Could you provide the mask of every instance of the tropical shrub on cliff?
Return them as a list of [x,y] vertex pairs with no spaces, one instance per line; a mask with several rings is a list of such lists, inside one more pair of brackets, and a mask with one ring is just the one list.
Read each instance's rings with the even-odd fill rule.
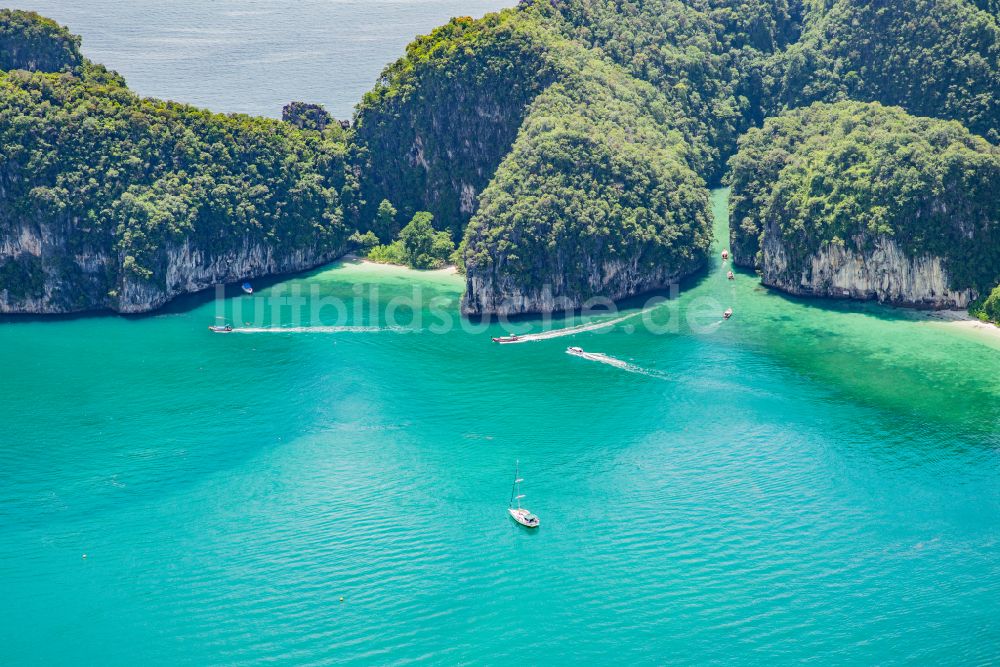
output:
[[401,231],[397,240],[389,244],[376,246],[367,253],[368,259],[378,262],[404,265],[417,269],[426,269],[439,268],[454,260],[456,249],[449,233],[444,231],[436,231],[432,225],[433,215],[428,212],[417,212],[412,219]]
[[79,50],[80,39],[52,20],[41,16],[33,12],[5,9],[0,9],[0,70],[8,70],[19,69],[44,72],[68,71],[81,66],[85,62]]
[[809,257],[827,244],[841,244],[860,250],[878,236],[892,237],[910,256],[941,256],[954,288],[987,291],[1000,280],[1000,150],[955,122],[910,116],[901,109],[873,103],[844,102],[831,105],[820,103],[767,120],[762,129],[751,130],[741,141],[739,153],[730,160],[732,246],[736,260],[746,265],[761,261],[757,253],[766,234],[780,233],[790,261],[789,272],[800,271]]
[[1000,325],[1000,284],[992,290],[992,291],[982,302],[979,306],[973,309],[974,314],[978,315],[982,319]]
[[718,177],[741,132],[761,117],[762,93],[760,74],[766,56],[796,40],[802,27],[802,0],[649,0],[645,2],[621,2],[617,0],[537,0],[531,5],[555,31],[601,52],[639,79],[652,83],[669,101],[683,111],[673,126],[682,131],[697,153],[692,154],[692,167],[707,178]]
[[978,4],[989,11],[978,10],[974,3],[961,0],[829,0],[812,11],[802,38],[773,62],[770,71],[776,86],[776,108],[794,108],[816,101],[861,100],[901,106],[914,115],[960,120],[974,132],[1000,142],[1000,31],[994,0],[981,0]]

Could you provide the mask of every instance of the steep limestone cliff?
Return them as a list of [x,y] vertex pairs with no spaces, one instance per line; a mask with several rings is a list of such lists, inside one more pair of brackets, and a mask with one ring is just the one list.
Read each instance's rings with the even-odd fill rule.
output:
[[108,248],[80,247],[73,249],[72,229],[48,224],[19,226],[13,233],[0,233],[0,274],[0,313],[69,313],[106,308],[121,313],[142,313],[157,309],[179,295],[206,289],[216,285],[267,275],[301,271],[335,259],[345,252],[345,245],[310,247],[282,250],[262,239],[246,236],[229,239],[225,248],[210,250],[200,241],[189,238],[170,242],[158,251],[155,276],[145,279],[121,270],[125,256]]
[[466,294],[462,304],[463,313],[476,316],[491,315],[505,316],[532,313],[550,313],[572,311],[591,305],[597,305],[668,287],[700,267],[702,262],[692,261],[686,265],[663,266],[645,262],[637,255],[628,261],[589,263],[582,267],[578,265],[567,266],[561,257],[551,257],[551,265],[544,268],[551,271],[552,281],[541,285],[527,285],[509,273],[505,273],[501,263],[491,270],[466,274]]
[[177,295],[203,290],[217,284],[229,283],[260,276],[301,271],[330,261],[344,254],[346,246],[301,247],[290,250],[278,250],[272,245],[247,237],[234,240],[224,252],[213,253],[188,239],[179,244],[169,244],[164,253],[164,280],[156,282],[140,280],[130,276],[124,276],[116,288],[114,297],[109,305],[119,312],[126,313],[144,312],[161,306]]
[[853,249],[841,244],[826,244],[806,260],[805,265],[791,262],[779,231],[771,229],[765,235],[762,251],[762,283],[795,295],[870,300],[912,307],[942,309],[967,308],[978,296],[972,288],[954,289],[950,286],[951,280],[941,258],[928,255],[914,257],[905,253],[891,236],[878,236],[870,240],[859,238],[854,240]]

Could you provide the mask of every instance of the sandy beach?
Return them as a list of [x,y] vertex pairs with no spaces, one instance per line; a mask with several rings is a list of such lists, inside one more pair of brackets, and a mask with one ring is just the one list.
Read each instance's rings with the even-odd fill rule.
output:
[[402,269],[409,271],[420,271],[421,273],[443,275],[458,275],[458,268],[454,265],[449,265],[438,269],[420,270],[397,264],[374,262],[370,260],[356,255],[354,253],[343,256],[341,261],[359,263],[375,267],[392,267]]
[[981,321],[971,316],[966,310],[944,310],[942,311],[928,311],[923,314],[927,321],[945,326],[954,330],[974,333],[978,337],[982,337],[989,340],[992,346],[1000,345],[1000,327],[991,323]]

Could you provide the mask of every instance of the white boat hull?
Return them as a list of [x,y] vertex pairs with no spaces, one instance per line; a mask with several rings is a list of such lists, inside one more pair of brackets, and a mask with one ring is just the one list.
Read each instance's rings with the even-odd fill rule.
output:
[[528,510],[524,509],[509,508],[508,511],[512,518],[518,523],[528,528],[537,528],[540,522],[537,517],[534,517]]

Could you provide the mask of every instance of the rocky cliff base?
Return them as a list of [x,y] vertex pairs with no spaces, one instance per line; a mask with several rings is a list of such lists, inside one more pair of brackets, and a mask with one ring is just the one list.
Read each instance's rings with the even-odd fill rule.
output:
[[[52,249],[53,236],[49,233],[44,239],[23,229],[17,240],[18,252],[4,253],[16,257],[0,267],[15,266],[25,277],[18,282],[25,287],[16,290],[6,286],[0,290],[0,314],[63,314],[99,310],[110,310],[126,314],[146,313],[158,309],[177,296],[207,289],[217,284],[234,283],[262,276],[303,271],[334,260],[346,252],[346,248],[299,248],[289,251],[279,251],[270,245],[247,237],[237,240],[228,248],[216,253],[205,250],[188,239],[169,245],[161,255],[162,271],[157,271],[153,279],[146,280],[123,271],[121,267],[122,258],[112,253],[90,250],[77,253],[67,262],[64,250]],[[8,238],[6,245],[14,247]]]
[[861,237],[854,239],[856,248],[866,248],[862,251],[838,244],[827,244],[798,266],[804,267],[801,271],[792,269],[787,250],[782,242],[780,232],[769,230],[762,247],[762,284],[796,295],[871,300],[910,307],[940,309],[966,308],[978,297],[973,289],[955,290],[949,287],[949,276],[940,258],[927,255],[918,257],[908,256],[891,237],[879,236],[870,241]]
[[473,316],[495,315],[500,316],[571,311],[598,305],[643,293],[666,288],[701,268],[704,262],[693,262],[681,270],[664,267],[640,267],[635,260],[628,262],[610,262],[590,267],[585,284],[573,283],[573,273],[552,272],[553,282],[537,286],[525,286],[521,278],[496,271],[482,274],[468,274],[466,281],[466,291],[462,303],[462,314]]

